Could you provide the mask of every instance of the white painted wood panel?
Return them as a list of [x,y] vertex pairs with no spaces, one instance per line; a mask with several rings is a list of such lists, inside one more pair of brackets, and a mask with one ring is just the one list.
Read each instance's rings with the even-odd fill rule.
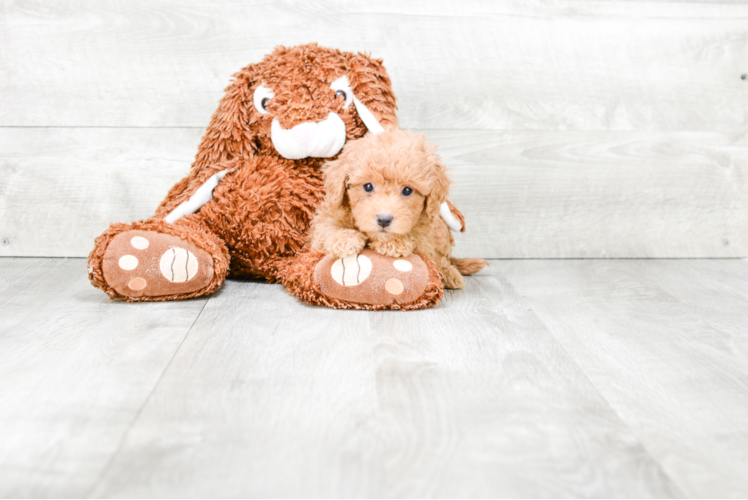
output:
[[540,497],[681,496],[679,488],[666,476],[540,322],[521,298],[491,270],[469,280],[466,290],[450,293],[436,309],[404,313],[337,311],[300,305],[278,285],[231,282],[212,297],[92,495],[98,497],[182,496],[267,497]]
[[205,299],[179,302],[144,304],[133,307],[126,303],[110,301],[105,294],[91,286],[86,277],[86,261],[82,259],[19,259],[1,258],[0,264],[0,418],[0,498],[38,497],[85,497],[116,452],[127,430],[153,390],[205,303]]
[[602,395],[636,434],[650,454],[662,465],[667,475],[690,497],[742,497],[748,494],[748,477],[745,473],[748,449],[748,333],[746,326],[748,263],[742,260],[661,262],[657,261],[498,261],[494,263],[495,271],[506,278],[526,300],[543,323],[582,369]]
[[393,80],[403,126],[418,128],[584,130],[697,130],[744,131],[748,125],[748,81],[740,78],[748,69],[748,5],[744,2],[707,2],[610,1],[508,2],[428,0],[264,2],[145,0],[26,2],[8,0],[0,13],[0,126],[205,126],[232,74],[245,65],[259,60],[275,46],[314,42],[353,51],[367,51],[384,60]]
[[[428,130],[427,139],[437,143],[455,181],[451,198],[467,217],[467,233],[457,235],[456,255],[492,258],[652,257],[748,257],[748,135],[736,133],[698,132],[512,132]],[[124,222],[149,217],[171,186],[188,172],[202,129],[0,128],[0,236],[9,242],[0,248],[0,255],[43,256],[86,256],[93,246],[93,239],[112,222]]]
[[544,258],[735,257],[748,255],[748,137],[745,133],[557,132],[552,133],[524,132],[429,131],[429,138],[438,142],[455,179],[452,200],[466,215],[467,233],[457,235],[457,254],[502,258]]
[[40,128],[0,128],[0,239],[6,240],[7,245],[0,245],[0,255],[31,256],[87,256],[93,247],[94,238],[100,234],[113,222],[128,222],[149,217],[172,186],[189,172],[202,133],[202,129]]

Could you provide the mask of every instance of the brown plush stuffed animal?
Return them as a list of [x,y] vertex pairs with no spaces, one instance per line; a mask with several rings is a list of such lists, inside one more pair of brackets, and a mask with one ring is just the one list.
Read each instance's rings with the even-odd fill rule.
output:
[[[377,133],[384,125],[397,126],[395,97],[382,62],[362,54],[347,53],[310,44],[289,48],[279,47],[259,63],[250,65],[236,73],[206,131],[189,175],[174,186],[151,218],[129,224],[113,224],[96,241],[87,268],[91,282],[111,297],[129,301],[163,301],[207,295],[219,288],[228,275],[257,277],[282,282],[298,297],[313,303],[343,308],[386,309],[412,309],[436,304],[442,293],[438,272],[432,262],[413,255],[416,265],[401,294],[388,294],[361,302],[359,287],[345,285],[332,296],[320,290],[320,276],[314,274],[325,254],[305,250],[309,224],[324,193],[320,167],[326,158],[336,157],[346,141],[358,139],[370,129]],[[372,262],[371,278],[366,285],[375,287],[398,274],[389,258],[381,257]]]

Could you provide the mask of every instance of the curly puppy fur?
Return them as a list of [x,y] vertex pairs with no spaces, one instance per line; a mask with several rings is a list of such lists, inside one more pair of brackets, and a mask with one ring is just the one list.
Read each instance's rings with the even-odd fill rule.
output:
[[464,286],[462,275],[475,273],[488,263],[482,259],[455,259],[451,257],[451,248],[454,243],[450,230],[439,214],[440,205],[447,199],[451,182],[446,173],[446,169],[435,151],[437,146],[427,146],[423,134],[417,135],[392,127],[377,135],[367,134],[364,138],[346,145],[338,159],[327,163],[323,168],[326,195],[312,223],[312,248],[326,251],[340,258],[361,252],[367,245],[381,254],[396,258],[407,256],[416,251],[432,259],[442,274],[442,282],[445,287],[458,289]]

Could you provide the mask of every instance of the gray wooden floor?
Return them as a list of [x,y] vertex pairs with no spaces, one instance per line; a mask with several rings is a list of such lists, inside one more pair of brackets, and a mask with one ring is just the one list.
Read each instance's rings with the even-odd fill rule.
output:
[[209,299],[153,304],[114,303],[87,283],[84,259],[0,258],[0,484],[1,496],[225,496],[479,497],[494,496],[590,497],[647,496],[731,497],[748,496],[748,262],[739,260],[496,260],[461,291],[450,291],[436,309],[408,313],[335,311],[301,305],[276,285],[232,281]]

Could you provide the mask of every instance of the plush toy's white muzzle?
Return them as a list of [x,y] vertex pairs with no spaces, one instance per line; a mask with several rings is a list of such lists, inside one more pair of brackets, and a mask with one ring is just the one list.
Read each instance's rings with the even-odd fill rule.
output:
[[295,126],[290,129],[283,129],[276,117],[273,120],[271,126],[271,140],[277,152],[284,158],[295,160],[309,157],[328,158],[336,155],[342,148],[346,139],[346,127],[342,119],[335,113],[331,112],[326,119],[320,122],[306,122]]

